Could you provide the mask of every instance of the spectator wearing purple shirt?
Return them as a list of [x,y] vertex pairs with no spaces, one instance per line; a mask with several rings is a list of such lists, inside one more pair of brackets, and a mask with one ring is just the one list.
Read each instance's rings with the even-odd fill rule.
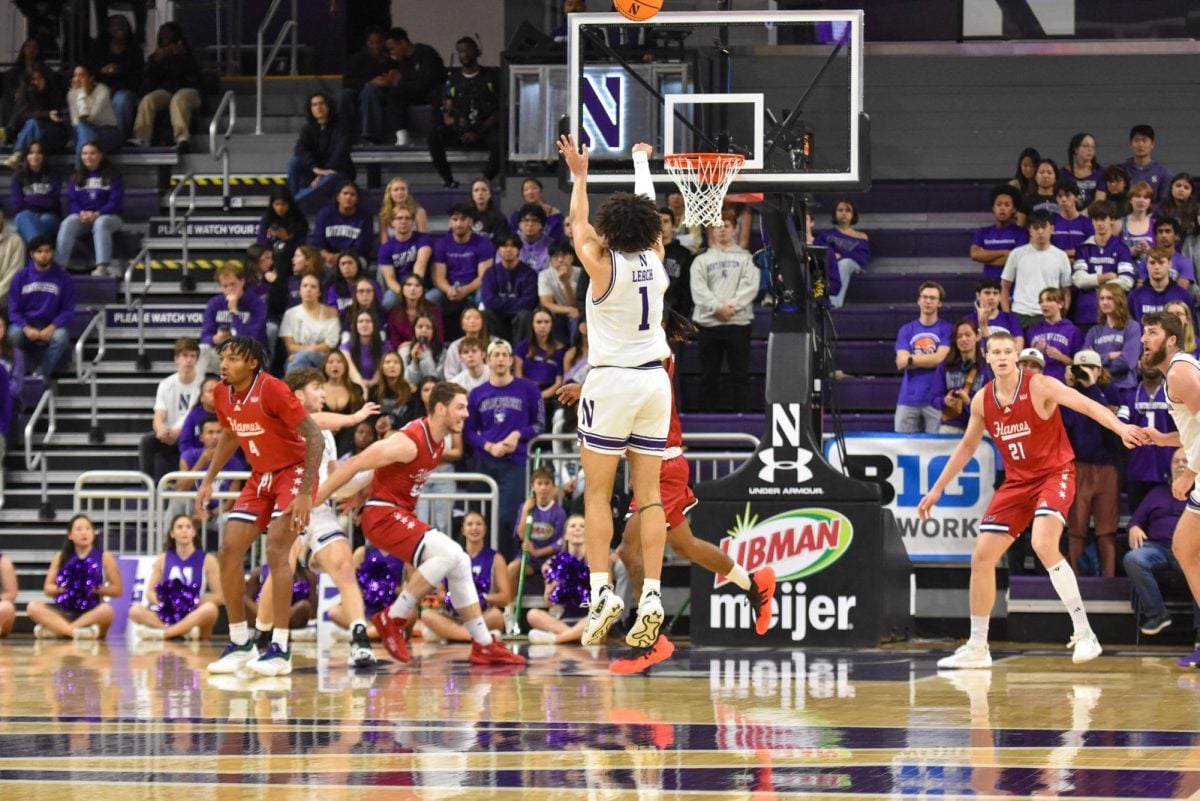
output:
[[415,230],[415,219],[412,211],[406,207],[397,207],[392,216],[391,225],[394,235],[380,245],[377,258],[379,267],[378,273],[384,288],[382,299],[384,308],[391,309],[400,297],[401,283],[408,274],[417,274],[426,284],[429,263],[432,253],[432,241],[428,236]]
[[1000,309],[1001,287],[1000,280],[993,278],[984,278],[978,281],[975,298],[975,314],[963,318],[974,322],[979,333],[981,350],[986,354],[988,337],[994,333],[1001,332],[1010,334],[1015,339],[1015,347],[1019,352],[1024,346],[1023,328],[1018,315]]
[[1170,184],[1171,173],[1165,166],[1153,160],[1152,155],[1155,144],[1155,133],[1152,126],[1145,124],[1133,125],[1130,131],[1130,145],[1131,157],[1124,163],[1131,186],[1141,182],[1147,183],[1152,188],[1155,204],[1161,201]]
[[54,261],[55,251],[49,237],[37,237],[30,243],[28,264],[12,279],[8,298],[9,326],[8,335],[13,347],[27,352],[44,346],[45,350],[33,375],[48,380],[70,346],[69,324],[75,311],[75,289],[72,277]]
[[356,300],[357,287],[360,281],[365,280],[369,281],[373,294],[370,305],[374,305],[374,299],[382,296],[382,290],[376,282],[364,274],[361,262],[355,253],[348,251],[343,251],[336,256],[336,270],[324,291],[324,303],[334,307],[341,316]]
[[[1176,219],[1169,217],[1160,217],[1155,220],[1155,246],[1170,250],[1171,260],[1168,272],[1169,279],[1181,287],[1190,291],[1196,280],[1194,262],[1190,257],[1177,251],[1181,230],[1180,224]],[[1138,264],[1138,278],[1141,282],[1147,279],[1146,261],[1144,257]]]
[[205,307],[200,335],[201,351],[199,368],[208,373],[217,373],[219,368],[218,347],[233,336],[250,336],[267,346],[266,335],[267,308],[258,296],[245,291],[244,271],[241,264],[231,260],[223,263],[216,275],[221,292],[212,297]]
[[541,205],[527,202],[518,212],[518,224],[519,240],[521,244],[519,259],[533,269],[535,273],[539,273],[546,268],[549,262],[549,250],[556,240],[552,239],[546,232],[546,214]]
[[1143,258],[1148,250],[1155,246],[1156,241],[1154,220],[1151,210],[1153,199],[1153,190],[1146,182],[1139,182],[1131,187],[1129,194],[1129,212],[1124,218],[1120,219],[1114,229],[1114,233],[1118,233],[1133,257],[1137,259]]
[[1165,310],[1168,303],[1175,301],[1182,301],[1192,307],[1192,298],[1191,293],[1170,280],[1169,271],[1172,252],[1164,248],[1155,248],[1149,252],[1147,259],[1148,281],[1132,291],[1129,298],[1132,317],[1140,322],[1146,313]]
[[308,242],[319,249],[327,267],[334,268],[338,252],[349,251],[365,261],[371,258],[373,245],[373,217],[360,208],[358,187],[351,180],[342,184],[338,191],[335,203],[325,207],[317,214]]
[[1063,382],[1065,377],[1066,366],[1072,364],[1073,355],[1082,347],[1083,337],[1078,328],[1070,321],[1062,318],[1065,307],[1065,298],[1062,290],[1054,287],[1047,287],[1038,295],[1043,315],[1042,322],[1029,326],[1026,331],[1026,340],[1029,346],[1041,351],[1046,359],[1044,374]]
[[54,237],[57,233],[61,216],[61,178],[45,166],[45,153],[42,143],[35,141],[25,154],[23,164],[14,175],[10,185],[10,207],[16,228],[26,245],[38,236],[44,235]]
[[1026,230],[1013,221],[1020,203],[1020,197],[1014,187],[1003,185],[995,188],[991,195],[991,206],[994,219],[994,225],[981,227],[975,231],[969,253],[971,259],[983,265],[983,274],[985,278],[999,279],[1011,250],[1029,242],[1029,236]]
[[1076,133],[1070,141],[1068,149],[1068,158],[1060,173],[1061,179],[1077,184],[1078,207],[1087,208],[1093,201],[1106,199],[1106,188],[1104,182],[1104,169],[1095,158],[1096,150],[1096,142],[1094,136],[1089,133]]
[[953,332],[953,345],[948,356],[937,368],[933,388],[932,405],[941,411],[940,433],[960,433],[964,431],[970,415],[971,399],[993,376],[985,360],[978,331],[973,320],[965,319],[955,324]]
[[180,429],[178,444],[180,458],[188,465],[194,464],[205,448],[201,437],[204,423],[210,420],[216,420],[214,394],[220,379],[207,376],[201,384],[199,398],[197,402],[186,415]]
[[[1130,550],[1125,555],[1123,563],[1142,610],[1142,618],[1139,624],[1141,632],[1148,635],[1157,634],[1170,625],[1171,619],[1165,608],[1161,590],[1154,572],[1167,568],[1182,572],[1172,547],[1175,528],[1187,505],[1187,501],[1174,499],[1169,481],[1152,489],[1135,509],[1128,524]],[[1181,448],[1175,451],[1171,460],[1172,479],[1182,476],[1188,471],[1186,451]],[[1200,608],[1193,603],[1193,627],[1200,632]]]
[[514,371],[517,376],[531,380],[537,385],[548,408],[552,411],[558,387],[562,385],[564,369],[565,345],[555,340],[553,333],[553,315],[547,308],[539,306],[532,313],[529,336],[517,343],[514,352],[515,362]]
[[1080,214],[1078,210],[1079,189],[1073,180],[1060,180],[1056,187],[1056,196],[1060,211],[1053,219],[1053,232],[1051,238],[1052,244],[1067,253],[1069,258],[1074,258],[1077,247],[1095,232],[1090,218]]
[[[541,466],[532,474],[530,482],[531,492],[519,511],[513,533],[514,544],[521,549],[525,539],[527,520],[530,530],[526,576],[540,574],[542,565],[562,548],[567,514],[557,500],[558,488],[555,483],[553,469],[547,466]],[[518,557],[507,566],[514,588],[518,581],[521,561]]]
[[450,341],[462,335],[458,325],[459,316],[465,307],[478,305],[477,293],[482,283],[483,277],[494,262],[495,248],[488,238],[472,231],[474,208],[471,203],[459,203],[450,209],[448,234],[438,239],[433,248],[434,274],[434,286],[444,295],[440,301],[444,319],[450,321],[445,335]]
[[941,411],[931,403],[937,367],[950,352],[953,329],[950,323],[937,317],[946,293],[939,283],[928,281],[920,285],[918,296],[919,317],[901,327],[895,342],[896,366],[903,374],[894,421],[895,430],[899,433],[936,433],[941,423]]
[[527,335],[531,315],[538,302],[538,275],[519,258],[520,240],[518,236],[510,233],[502,237],[497,252],[500,261],[485,273],[480,289],[480,296],[483,303],[486,326],[490,334],[512,342]]
[[93,143],[82,146],[79,163],[68,185],[68,215],[58,230],[56,252],[64,264],[68,263],[79,234],[88,230],[92,231],[95,254],[95,275],[107,275],[107,268],[112,256],[112,238],[123,222],[120,216],[123,206],[123,181],[119,173],[110,166],[104,153]]
[[[509,343],[498,339],[488,346],[489,381],[473,389],[468,395],[469,415],[463,436],[472,449],[475,468],[495,479],[499,488],[499,525],[501,531],[512,531],[525,493],[525,467],[528,441],[545,429],[544,409],[539,389],[532,381],[515,377],[512,372],[513,358]],[[503,542],[508,560],[513,556],[512,542]]]
[[1072,297],[1072,317],[1079,326],[1090,326],[1098,320],[1097,287],[1114,282],[1127,292],[1134,287],[1134,270],[1131,256],[1118,237],[1112,236],[1112,208],[1105,200],[1091,204],[1089,211],[1093,218],[1094,234],[1078,246],[1072,273],[1072,282],[1076,289]]
[[1123,288],[1117,282],[1107,282],[1097,292],[1099,311],[1099,321],[1087,331],[1084,342],[1085,349],[1094,350],[1100,354],[1102,365],[1112,377],[1112,385],[1120,390],[1129,390],[1135,385],[1137,378],[1135,369],[1142,354],[1141,336],[1142,332],[1140,323],[1130,318],[1127,297]]
[[[1140,379],[1137,385],[1126,393],[1116,415],[1122,422],[1139,427],[1152,428],[1165,434],[1177,432],[1170,410],[1164,377],[1157,369],[1144,367],[1140,363],[1137,369]],[[1147,494],[1157,485],[1171,480],[1171,462],[1175,447],[1150,444],[1130,448],[1125,469],[1125,488],[1130,507],[1136,509]]]
[[812,244],[829,248],[836,263],[841,285],[830,297],[830,305],[834,308],[839,308],[843,305],[850,278],[856,273],[865,268],[871,257],[870,242],[866,234],[853,228],[859,218],[856,207],[850,199],[842,197],[836,201],[832,218],[835,227],[816,233]]

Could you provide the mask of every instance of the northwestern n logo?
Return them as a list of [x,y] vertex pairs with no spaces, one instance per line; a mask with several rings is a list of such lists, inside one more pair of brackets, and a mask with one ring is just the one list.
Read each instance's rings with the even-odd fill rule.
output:
[[622,78],[618,75],[607,75],[602,78],[607,100],[603,98],[590,77],[584,76],[582,86],[582,97],[584,109],[584,124],[580,135],[585,145],[593,146],[589,132],[593,129],[603,142],[603,146],[610,150],[622,150],[620,110],[622,91]]
[[583,415],[583,424],[590,428],[593,424],[595,401],[594,400],[582,399],[580,404]]

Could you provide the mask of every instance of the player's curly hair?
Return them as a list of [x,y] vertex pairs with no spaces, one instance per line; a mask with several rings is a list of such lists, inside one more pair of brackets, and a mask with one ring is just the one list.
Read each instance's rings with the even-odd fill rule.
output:
[[246,336],[234,336],[221,344],[217,351],[218,355],[228,350],[231,354],[247,359],[252,359],[256,361],[256,372],[264,372],[268,366],[268,358],[265,347],[256,339]]
[[626,253],[636,253],[652,248],[660,240],[662,227],[658,211],[653,202],[644,196],[623,192],[616,192],[602,204],[596,216],[595,229],[606,241],[610,250]]

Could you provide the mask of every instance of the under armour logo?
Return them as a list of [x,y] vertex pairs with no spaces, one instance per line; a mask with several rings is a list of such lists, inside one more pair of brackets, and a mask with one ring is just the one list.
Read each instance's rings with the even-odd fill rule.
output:
[[775,456],[776,448],[766,448],[758,454],[759,459],[763,462],[764,466],[758,473],[760,479],[769,483],[776,483],[776,471],[795,471],[796,477],[796,483],[804,483],[813,477],[812,471],[806,466],[811,460],[814,454],[809,450],[802,448],[795,449],[797,457],[793,460],[776,460]]

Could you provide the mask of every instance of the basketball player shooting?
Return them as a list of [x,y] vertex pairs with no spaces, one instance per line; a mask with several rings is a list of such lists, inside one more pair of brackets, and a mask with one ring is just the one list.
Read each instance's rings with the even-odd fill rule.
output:
[[991,660],[987,639],[988,625],[996,594],[995,568],[999,560],[1032,519],[1032,545],[1072,619],[1074,633],[1067,647],[1073,648],[1073,663],[1085,663],[1099,656],[1103,649],[1090,627],[1075,575],[1058,547],[1075,492],[1074,454],[1062,423],[1059,405],[1084,414],[1115,432],[1129,449],[1149,441],[1141,429],[1121,423],[1112,411],[1053,378],[1028,374],[1018,368],[1016,343],[1012,336],[1002,331],[989,337],[987,359],[995,376],[974,398],[965,434],[933,486],[917,507],[920,518],[926,520],[945,489],[973,456],[985,432],[991,436],[1000,452],[1007,476],[986,510],[972,557],[969,589],[971,630],[970,639],[953,654],[938,661],[938,668],[990,668]]
[[[230,641],[221,657],[207,667],[213,673],[232,673],[253,660],[264,662],[256,671],[266,675],[283,675],[290,672],[289,630],[282,626],[275,628],[270,646],[260,655],[249,633],[244,607],[245,583],[242,563],[249,546],[264,528],[267,532],[266,557],[276,586],[291,587],[293,581],[292,544],[308,525],[325,443],[320,429],[285,382],[264,372],[267,358],[264,347],[251,337],[238,336],[225,341],[219,349],[221,384],[213,395],[217,418],[223,430],[210,465],[196,495],[196,512],[203,513],[211,497],[215,478],[239,445],[253,470],[228,517],[218,556],[230,627]],[[274,620],[287,621],[291,599],[289,592],[278,592],[273,595]]]
[[587,558],[591,572],[590,614],[581,639],[583,645],[600,645],[624,608],[609,582],[609,551],[613,534],[610,500],[620,458],[626,454],[640,516],[645,577],[637,615],[625,641],[635,648],[654,649],[664,617],[661,595],[661,574],[667,524],[659,488],[659,473],[670,424],[671,388],[663,363],[671,354],[662,326],[663,300],[669,281],[662,260],[661,225],[654,202],[655,191],[647,163],[652,149],[645,143],[634,145],[635,193],[614,192],[600,207],[593,228],[587,195],[588,149],[579,150],[572,136],[560,137],[557,146],[574,178],[570,207],[576,251],[592,283],[586,302],[590,369],[581,392],[579,422],[582,467],[588,478],[585,493],[585,530]]

